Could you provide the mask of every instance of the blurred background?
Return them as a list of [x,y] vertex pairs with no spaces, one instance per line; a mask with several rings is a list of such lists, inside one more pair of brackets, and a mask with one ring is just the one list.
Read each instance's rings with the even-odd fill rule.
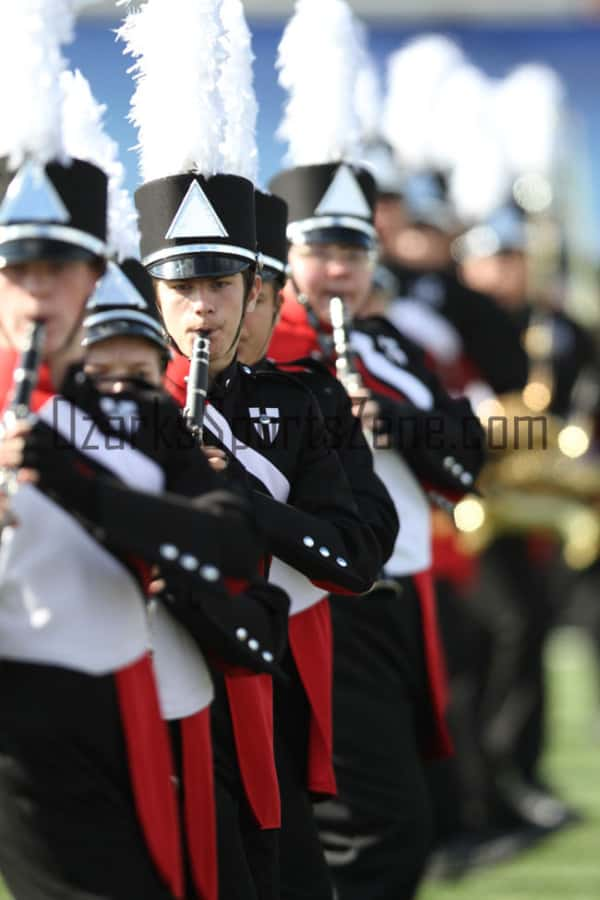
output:
[[[369,26],[369,47],[383,77],[388,55],[408,39],[425,31],[446,34],[456,40],[473,62],[491,77],[503,77],[519,63],[535,61],[551,65],[565,82],[573,118],[580,171],[582,230],[581,241],[587,243],[597,259],[600,255],[600,117],[598,113],[600,76],[600,0],[382,0],[355,0],[350,5]],[[120,142],[132,187],[137,184],[136,153],[126,152],[136,144],[135,132],[126,120],[132,83],[126,73],[129,64],[113,34],[120,17],[114,2],[92,3],[80,22],[77,40],[71,49],[71,61],[87,76],[98,99],[108,105],[107,120],[110,133]],[[258,126],[261,180],[265,183],[281,164],[283,146],[275,137],[285,99],[273,71],[283,24],[294,8],[291,0],[250,0],[244,3],[254,39],[256,89],[260,107]]]
[[[600,475],[600,367],[598,362],[600,243],[600,0],[349,0],[368,28],[368,44],[383,87],[390,55],[413,38],[428,33],[448,36],[488,78],[503,79],[519,64],[541,63],[552,68],[565,88],[567,116],[562,127],[568,146],[568,165],[556,170],[553,191],[569,200],[556,214],[565,228],[569,260],[556,243],[548,261],[541,228],[552,222],[529,211],[534,243],[497,232],[497,248],[488,254],[498,263],[499,284],[486,283],[486,291],[501,303],[511,303],[529,359],[529,379],[523,394],[503,401],[505,410],[544,412],[559,438],[559,445],[535,449],[523,459],[511,450],[489,466],[487,500],[488,530],[480,528],[479,545],[467,551],[478,574],[461,586],[438,572],[441,607],[458,709],[454,710],[455,737],[463,744],[454,778],[455,802],[448,792],[448,771],[440,788],[440,844],[422,895],[423,900],[557,900],[568,894],[573,900],[596,900],[600,895]],[[79,24],[69,60],[87,77],[98,100],[107,105],[107,128],[120,145],[131,189],[138,185],[135,132],[126,119],[133,85],[127,71],[130,63],[114,37],[121,13],[115,2],[91,3]],[[279,39],[293,8],[292,0],[249,0],[244,4],[253,36],[256,93],[259,101],[258,138],[262,186],[281,167],[285,147],[275,138],[285,100],[274,69]],[[490,749],[481,745],[484,718],[478,696],[490,678],[491,653],[507,651],[514,656],[505,696],[520,698],[533,691],[534,701],[525,734],[515,725],[515,766],[523,755],[533,757],[520,775],[501,771]],[[509,264],[522,264],[526,256],[541,265],[543,284],[535,297],[530,281],[521,297],[504,297]],[[461,803],[477,792],[493,795],[484,815],[475,816],[471,805],[462,817]],[[486,253],[466,243],[458,257],[466,281],[465,255],[481,262]],[[466,327],[476,351],[483,343],[483,328],[473,320]],[[566,432],[585,438],[581,447],[564,449],[559,437]],[[544,387],[548,399],[532,407],[525,390]],[[508,612],[518,635],[500,646]],[[420,231],[420,243],[442,233],[439,221]],[[499,338],[488,334],[490,362]],[[560,404],[551,386],[567,385]],[[490,722],[502,719],[505,708],[490,712]],[[392,301],[401,291],[382,282]],[[483,772],[480,788],[473,784],[476,767]],[[402,312],[401,297],[389,309]],[[525,479],[517,466],[528,462]],[[493,383],[498,395],[510,389]],[[501,352],[500,371],[508,364]],[[522,122],[529,124],[525,103]],[[440,523],[442,539],[448,526]]]

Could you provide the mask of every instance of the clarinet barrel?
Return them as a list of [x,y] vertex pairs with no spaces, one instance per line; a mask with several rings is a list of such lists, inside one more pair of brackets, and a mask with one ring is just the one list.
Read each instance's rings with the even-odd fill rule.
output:
[[32,325],[19,361],[13,375],[13,389],[11,402],[4,416],[4,425],[12,424],[14,421],[26,418],[29,414],[31,397],[37,381],[40,362],[45,333],[45,322],[35,321]]
[[352,396],[364,390],[362,380],[353,363],[348,340],[346,316],[343,300],[336,295],[330,299],[329,306],[330,319],[333,331],[333,337],[335,353],[335,364],[336,376],[343,385],[348,393]]

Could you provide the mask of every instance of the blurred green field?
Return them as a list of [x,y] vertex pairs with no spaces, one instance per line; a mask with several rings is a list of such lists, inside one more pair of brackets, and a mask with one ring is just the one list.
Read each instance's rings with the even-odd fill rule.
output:
[[[553,638],[548,649],[548,667],[551,690],[550,742],[545,762],[545,773],[567,801],[585,813],[585,823],[564,831],[511,861],[481,871],[462,880],[451,883],[429,882],[422,891],[418,900],[566,900],[600,900],[600,738],[596,730],[600,677],[589,647],[584,637],[576,629],[563,629]],[[0,886],[0,900],[11,900],[10,895]]]
[[600,739],[598,721],[600,678],[590,647],[581,633],[575,629],[562,629],[549,644],[547,661],[551,692],[549,732],[550,740],[543,771],[565,800],[585,814],[585,823],[565,830],[512,860],[478,872],[454,883],[429,882],[419,895],[419,900],[565,900],[600,900]]

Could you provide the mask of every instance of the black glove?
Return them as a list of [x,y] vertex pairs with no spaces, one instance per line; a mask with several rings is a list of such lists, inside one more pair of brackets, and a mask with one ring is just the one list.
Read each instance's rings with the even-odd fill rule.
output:
[[25,441],[24,465],[39,472],[38,488],[73,515],[101,542],[122,552],[135,554],[148,562],[171,568],[193,580],[209,566],[231,577],[248,578],[255,574],[263,549],[249,504],[237,495],[227,490],[211,491],[198,498],[186,499],[166,493],[154,494],[131,489],[88,460],[70,445],[65,445],[53,429],[38,421]]

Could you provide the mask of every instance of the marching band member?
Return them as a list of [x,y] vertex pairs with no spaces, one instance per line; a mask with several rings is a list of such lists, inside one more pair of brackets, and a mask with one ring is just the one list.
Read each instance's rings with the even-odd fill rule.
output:
[[[168,817],[172,804],[168,747],[160,719],[148,648],[148,633],[139,583],[129,569],[98,545],[65,511],[31,484],[21,484],[10,500],[14,523],[2,530],[0,603],[1,669],[6,690],[1,706],[1,871],[15,898],[98,896],[124,898],[137,894],[160,899],[173,896],[155,863],[171,853],[159,817]],[[53,399],[73,381],[66,375],[72,360],[79,358],[78,336],[84,305],[104,267],[106,228],[106,175],[95,166],[69,157],[62,141],[60,121],[60,43],[72,30],[72,16],[65,5],[22,3],[2,27],[18,60],[17,68],[4,46],[1,65],[10,67],[12,105],[2,115],[0,196],[2,375],[2,407],[10,403],[10,385],[24,337],[34,322],[45,323],[40,355],[44,363],[29,405],[42,418],[52,417]],[[21,429],[8,421],[2,440],[2,465],[19,466],[24,444]],[[132,476],[132,482],[158,488],[154,468],[142,466]],[[137,810],[131,773],[146,794],[146,810]],[[119,454],[124,465],[135,467],[134,454]],[[60,457],[60,443],[52,448],[54,458]],[[142,744],[153,739],[153,750]]]
[[[160,66],[154,63],[148,44],[143,42],[143,18],[132,17],[126,32],[139,61],[140,80],[133,104],[141,135],[144,183],[136,193],[142,239],[142,260],[155,282],[162,319],[176,351],[167,371],[166,386],[183,406],[195,335],[203,331],[210,339],[209,391],[204,423],[205,443],[226,452],[228,477],[246,480],[252,488],[254,509],[260,527],[266,528],[268,551],[316,581],[342,590],[363,591],[371,585],[380,564],[380,551],[374,534],[358,515],[345,475],[334,452],[329,449],[319,411],[311,395],[302,386],[278,373],[257,372],[236,362],[236,354],[244,313],[253,307],[261,285],[256,269],[254,185],[244,174],[253,176],[255,149],[247,102],[238,104],[240,93],[249,90],[248,82],[230,81],[231,69],[218,81],[214,73],[220,71],[207,44],[218,31],[218,19],[194,13],[174,22],[172,9],[152,1],[139,13],[164,11]],[[276,896],[274,831],[280,824],[280,805],[273,749],[272,687],[269,678],[225,676],[217,687],[214,720],[221,897]],[[171,91],[188,109],[196,109],[197,128],[189,129],[189,116],[179,122],[181,133],[164,142],[162,114],[153,99],[152,84]],[[329,891],[328,878],[313,825],[305,858]],[[208,53],[188,57],[181,52],[180,34],[199,40]],[[319,639],[312,652],[327,652],[326,621],[320,621],[314,631]],[[291,658],[283,661],[294,692],[302,689]],[[242,630],[238,638],[259,656],[266,651]],[[308,802],[298,786],[301,805]],[[302,813],[312,823],[310,808]],[[230,30],[232,54],[236,43]]]
[[[229,535],[239,534],[240,557],[235,574],[248,574],[257,557],[257,542],[240,539],[249,534],[243,509],[235,497],[223,495],[193,505],[158,496],[164,484],[157,463],[123,440],[112,443],[111,412],[80,371],[70,366],[80,358],[79,336],[84,304],[104,264],[106,221],[106,175],[90,162],[66,158],[58,130],[53,147],[28,144],[29,157],[15,175],[5,160],[2,175],[2,331],[8,347],[2,357],[3,398],[8,398],[15,352],[31,322],[45,323],[41,375],[30,405],[39,414],[36,425],[8,422],[1,450],[2,465],[21,470],[17,482],[25,481],[11,500],[14,516],[2,536],[2,670],[14,687],[3,708],[3,872],[15,897],[79,896],[128,897],[138,894],[162,898],[183,896],[177,817],[168,735],[162,722],[149,647],[152,641],[144,604],[146,576],[141,559],[162,563],[168,580],[182,569],[202,599],[201,610],[183,610],[184,618],[212,620],[205,606],[224,606],[215,547],[221,519]],[[234,624],[215,622],[212,631],[237,651]],[[207,670],[195,665],[195,700],[211,691]],[[56,112],[44,97],[45,125],[56,128]],[[15,156],[27,138],[15,129],[11,134]],[[45,72],[44,84],[55,92],[59,72]],[[173,656],[174,670],[191,678],[180,658]],[[41,522],[55,524],[49,531],[39,532]],[[29,19],[19,25],[38,25],[28,8]],[[48,567],[53,559],[54,581],[48,579]],[[37,373],[24,370],[29,381]],[[158,675],[164,693],[164,672]]]
[[[216,845],[210,842],[211,797],[201,794],[206,785],[212,786],[212,760],[207,719],[208,702],[199,711],[197,692],[192,681],[206,682],[200,649],[217,669],[224,664],[249,672],[256,669],[271,672],[273,668],[266,659],[253,653],[235,635],[242,627],[278,660],[285,645],[287,597],[253,574],[245,591],[226,597],[221,590],[212,600],[208,589],[189,600],[189,585],[168,577],[168,590],[162,590],[150,605],[150,621],[163,717],[170,721],[185,811],[186,860],[189,896],[217,896],[215,875]],[[132,403],[136,409],[134,434],[126,436],[140,449],[161,463],[166,475],[166,488],[176,493],[193,496],[223,487],[218,476],[210,474],[208,463],[193,441],[186,440],[181,430],[177,436],[184,452],[177,452],[176,442],[165,435],[165,406],[172,420],[180,418],[178,409],[162,395],[161,382],[170,354],[156,308],[152,281],[138,261],[128,259],[120,265],[122,277],[99,288],[88,306],[89,314],[85,321],[86,371],[105,396],[112,423],[119,422],[120,409],[129,417]],[[224,574],[231,571],[240,552],[230,517],[222,519],[229,533],[221,532],[216,538],[226,547],[228,536],[234,543],[236,553],[230,548],[222,565]],[[168,627],[161,605],[166,605],[167,612],[181,623],[199,645],[195,650],[185,638]],[[181,672],[181,659],[186,656],[194,660],[190,685]],[[153,582],[152,592],[163,586],[161,582]]]
[[[378,127],[387,141],[372,156],[379,191],[374,216],[381,248],[381,264],[391,282],[387,314],[393,324],[427,352],[428,360],[448,390],[477,398],[484,392],[497,394],[521,388],[526,379],[526,359],[513,323],[488,294],[466,285],[459,277],[452,255],[452,241],[462,227],[466,210],[455,202],[462,183],[467,187],[470,203],[481,203],[482,159],[490,167],[495,165],[496,155],[473,140],[473,121],[483,118],[481,104],[492,104],[489,80],[468,61],[458,45],[443,35],[425,34],[408,41],[388,58],[386,94]],[[457,123],[451,138],[446,130],[450,120]],[[463,171],[463,158],[469,163]]]
[[[444,719],[445,697],[443,667],[435,621],[435,604],[430,577],[430,520],[428,486],[442,504],[445,492],[456,495],[472,486],[481,462],[481,434],[465,401],[452,401],[424,366],[419,349],[401,336],[369,300],[377,247],[372,215],[376,188],[371,174],[351,162],[359,153],[350,140],[356,132],[353,71],[332,69],[327,51],[320,58],[311,36],[334,11],[319,4],[300,4],[283,38],[280,51],[282,82],[292,94],[281,131],[288,137],[292,167],[272,178],[269,188],[287,202],[290,277],[281,316],[268,352],[278,362],[317,354],[332,368],[335,359],[330,318],[331,298],[342,298],[349,319],[353,321],[348,342],[359,374],[378,402],[386,449],[377,449],[382,436],[375,435],[375,468],[394,499],[401,526],[393,551],[383,570],[389,581],[361,598],[331,597],[334,638],[334,755],[339,797],[316,808],[324,843],[339,898],[413,896],[432,842],[429,802],[421,754],[445,754],[451,749]],[[327,39],[330,46],[353,40],[350,27]],[[309,72],[301,64],[310,35],[313,66]],[[326,79],[330,107],[318,92]],[[355,59],[346,44],[343,59]],[[327,113],[314,121],[316,107]]]
[[[332,365],[329,302],[332,296],[343,296],[349,313],[355,318],[350,340],[359,373],[376,398],[390,437],[376,437],[374,466],[394,499],[402,528],[384,571],[395,586],[385,585],[361,599],[332,598],[335,650],[334,705],[339,803],[319,813],[337,887],[342,897],[363,895],[371,887],[410,896],[419,879],[431,843],[428,798],[420,753],[435,755],[449,753],[450,746],[444,719],[445,701],[442,664],[435,621],[435,604],[428,571],[430,564],[430,512],[425,485],[431,485],[441,503],[446,493],[456,497],[472,485],[481,460],[481,439],[467,403],[450,400],[422,363],[418,349],[398,333],[377,310],[366,308],[372,273],[372,218],[365,212],[374,196],[374,183],[369,173],[344,164],[328,163],[288,170],[272,180],[271,189],[286,198],[290,206],[292,248],[289,257],[292,281],[269,352],[274,359],[285,360],[317,353]],[[352,189],[335,194],[335,209],[315,215],[317,206],[338,174]],[[355,729],[359,708],[369,727]],[[362,210],[354,201],[362,196]]]
[[[315,636],[310,633],[319,617],[329,621],[329,601],[322,589],[315,588],[305,576],[275,559],[269,577],[288,591],[291,601],[289,632],[290,649],[310,703],[309,731],[301,743],[308,753],[306,762],[297,754],[307,791],[315,799],[321,799],[335,792],[335,774],[333,770],[332,697],[332,661],[330,653],[314,654]],[[371,526],[379,541],[383,562],[391,555],[398,530],[398,520],[393,503],[382,482],[374,472],[371,452],[360,425],[368,413],[366,397],[357,395],[359,420],[354,416],[352,403],[342,384],[315,357],[307,356],[280,367],[306,386],[318,400],[331,443],[344,467],[362,518]],[[246,313],[240,341],[239,358],[243,363],[273,370],[274,363],[264,357],[279,316],[286,277],[287,251],[287,206],[279,197],[256,190],[257,239],[262,266],[262,287],[255,309]],[[280,840],[280,851],[283,888],[286,894],[292,884],[297,891],[305,883],[301,868],[304,862],[298,851],[298,820],[289,812],[284,782],[282,786],[283,819]],[[290,717],[286,692],[282,691],[275,695],[279,700],[283,716]]]

